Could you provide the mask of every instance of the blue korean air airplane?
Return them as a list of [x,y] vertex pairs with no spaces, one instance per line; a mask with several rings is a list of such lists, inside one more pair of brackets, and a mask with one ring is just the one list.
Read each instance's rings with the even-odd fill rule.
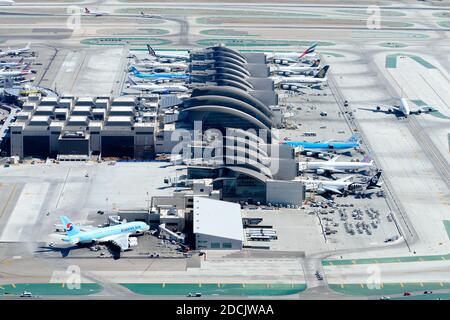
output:
[[123,251],[127,250],[131,246],[137,245],[137,241],[130,241],[129,237],[133,234],[144,232],[149,230],[149,226],[143,222],[130,222],[101,228],[87,227],[79,227],[73,224],[67,216],[61,216],[60,219],[63,226],[66,231],[66,235],[61,238],[64,241],[73,244],[97,242],[109,242],[117,246]]
[[142,73],[133,66],[131,69],[132,73],[133,71],[133,75],[139,78],[154,79],[188,79],[189,77],[190,76],[184,73]]
[[284,144],[290,145],[294,147],[302,147],[306,150],[318,151],[318,150],[322,151],[345,150],[357,148],[360,146],[358,136],[354,133],[347,141],[341,142],[330,141],[324,142],[317,142],[295,141],[283,141],[283,145]]

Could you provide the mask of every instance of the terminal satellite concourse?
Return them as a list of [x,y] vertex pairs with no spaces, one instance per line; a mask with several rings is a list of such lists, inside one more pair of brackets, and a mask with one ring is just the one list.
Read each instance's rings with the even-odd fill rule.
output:
[[[325,0],[204,1],[194,0],[148,1],[130,0],[0,0],[0,300],[112,300],[113,308],[96,308],[105,319],[104,311],[133,310],[133,315],[159,310],[166,319],[175,309],[178,315],[205,318],[247,316],[263,319],[272,303],[275,318],[287,319],[292,312],[271,300],[285,300],[290,305],[302,300],[425,300],[450,299],[450,44],[450,1],[391,0],[385,1]],[[146,300],[147,309],[123,307],[121,300]],[[31,320],[39,313],[33,308],[15,308],[11,314],[22,319],[17,312],[32,310]],[[226,300],[220,308],[211,307],[207,300]],[[302,313],[305,307],[295,305],[294,313]],[[166,298],[175,308],[157,302]],[[63,314],[48,307],[43,313]],[[64,315],[75,312],[65,307]]]

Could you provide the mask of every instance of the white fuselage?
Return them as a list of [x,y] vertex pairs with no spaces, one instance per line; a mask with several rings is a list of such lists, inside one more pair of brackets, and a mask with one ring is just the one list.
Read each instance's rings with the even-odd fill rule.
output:
[[304,183],[305,187],[307,191],[315,190],[320,191],[322,188],[327,186],[340,190],[340,191],[347,190],[349,185],[351,184],[351,182],[345,181],[346,182],[342,181],[337,180],[337,181],[320,180],[304,179],[300,179],[301,182]]
[[134,84],[129,86],[130,90],[131,89],[142,91],[146,91],[154,93],[168,93],[185,92],[189,90],[187,87],[180,85],[168,85],[146,84]]
[[302,73],[318,71],[322,68],[318,67],[304,66],[292,65],[294,66],[281,67],[275,68],[273,71],[280,74],[302,74]]
[[277,84],[319,84],[327,82],[327,77],[322,78],[318,78],[305,76],[296,76],[292,77],[289,77],[273,78]]
[[299,165],[302,170],[321,170],[333,172],[334,171],[344,171],[359,170],[369,168],[373,168],[374,166],[373,162],[342,162],[324,161],[318,162],[320,161],[312,161],[310,162],[300,162]]

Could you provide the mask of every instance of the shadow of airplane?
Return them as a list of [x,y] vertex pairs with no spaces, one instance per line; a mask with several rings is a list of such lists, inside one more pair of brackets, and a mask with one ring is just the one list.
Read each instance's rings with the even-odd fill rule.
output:
[[37,248],[41,250],[35,250],[35,253],[39,253],[56,252],[60,252],[62,257],[66,257],[69,255],[70,251],[75,250],[87,248],[91,245],[82,244],[78,244],[80,245],[74,245],[67,247],[47,246],[41,246]]

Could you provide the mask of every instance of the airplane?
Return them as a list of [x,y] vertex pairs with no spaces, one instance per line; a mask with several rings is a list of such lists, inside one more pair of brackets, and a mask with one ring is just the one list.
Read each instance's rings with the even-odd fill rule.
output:
[[133,66],[131,68],[133,75],[139,78],[152,79],[165,79],[182,80],[189,79],[189,75],[184,73],[142,73]]
[[15,1],[11,0],[0,0],[0,6],[10,6],[15,4]]
[[27,66],[23,69],[19,70],[14,70],[4,69],[0,70],[0,77],[12,77],[21,76],[29,74],[33,72],[30,68],[29,70],[29,65],[25,65]]
[[86,15],[95,16],[95,17],[99,16],[108,15],[108,13],[102,12],[92,11],[87,8],[84,8],[84,13],[82,14]]
[[133,65],[136,67],[144,68],[146,69],[150,69],[155,72],[166,72],[175,71],[186,70],[188,66],[187,65],[186,63],[179,62],[165,63],[153,60],[147,61],[143,61],[135,57],[135,62]]
[[9,48],[5,51],[0,51],[0,57],[6,56],[10,56],[19,55],[22,53],[28,52],[30,49],[30,47],[31,43],[28,43],[24,48],[14,49],[9,49]]
[[165,94],[181,92],[186,92],[190,89],[182,85],[178,85],[174,84],[173,85],[167,84],[169,85],[153,84],[138,84],[130,78],[129,77],[129,81],[131,84],[127,85],[127,88],[142,91],[153,93],[161,94]]
[[303,182],[307,191],[312,191],[316,192],[321,195],[331,193],[344,195],[348,193],[352,193],[356,191],[360,191],[380,187],[378,183],[381,176],[381,171],[378,171],[375,175],[371,177],[368,181],[364,182],[356,182],[352,181],[354,175],[335,180],[324,180],[302,179],[297,180]]
[[190,59],[190,54],[188,53],[177,53],[173,52],[169,53],[158,53],[158,55],[148,43],[147,45],[148,53],[149,53],[151,57],[161,60],[165,61],[170,62],[177,60],[182,60],[186,61]]
[[296,63],[302,61],[302,59],[307,58],[312,58],[316,57],[317,53],[315,51],[317,44],[318,43],[314,43],[309,47],[308,47],[304,52],[300,54],[297,52],[284,52],[266,53],[267,58],[273,62],[271,63],[286,65],[290,63]]
[[320,142],[322,141],[317,142],[297,141],[290,141],[286,140],[281,143],[289,145],[293,147],[303,147],[305,152],[310,152],[311,154],[306,154],[309,156],[313,155],[314,153],[318,153],[320,151],[327,151],[342,150],[340,151],[357,148],[360,146],[358,136],[359,135],[353,134],[348,140],[343,142],[330,141]]
[[158,19],[163,17],[161,15],[157,15],[145,14],[142,10],[141,12],[141,16],[145,18],[151,18]]
[[354,162],[344,161],[340,162],[336,161],[339,157],[339,155],[327,161],[320,161],[299,162],[299,166],[301,171],[313,171],[320,175],[334,173],[344,173],[350,171],[374,168],[374,164],[373,160],[368,161],[368,157],[364,158],[362,162]]
[[398,106],[387,107],[384,111],[382,106],[378,106],[375,108],[377,109],[372,111],[379,112],[398,114],[406,118],[410,115],[413,114],[417,115],[422,113],[426,113],[434,111],[434,109],[429,107],[420,107],[414,110],[410,107],[408,102],[405,98],[401,98],[400,101],[400,105]]
[[272,77],[274,84],[278,85],[281,89],[297,91],[298,89],[315,87],[319,86],[327,81],[327,73],[329,69],[329,65],[325,65],[322,69],[320,69],[318,73],[312,77],[308,76],[278,77]]
[[304,74],[310,72],[319,71],[320,69],[319,64],[320,66],[320,59],[318,59],[307,65],[300,63],[296,63],[296,64],[284,67],[280,67],[274,68],[274,69],[270,71],[281,75],[287,76],[294,75],[299,75]]
[[0,62],[0,67],[7,68],[23,66],[24,64],[24,57],[17,62]]
[[[130,239],[130,236],[135,234],[144,232],[149,230],[149,226],[144,222],[130,222],[101,228],[89,227],[79,227],[73,224],[67,216],[61,216],[60,220],[66,232],[61,238],[62,241],[72,244],[93,243],[111,243],[116,246],[122,251],[128,250],[132,246],[137,245],[137,241]],[[62,236],[57,234],[54,236]]]

